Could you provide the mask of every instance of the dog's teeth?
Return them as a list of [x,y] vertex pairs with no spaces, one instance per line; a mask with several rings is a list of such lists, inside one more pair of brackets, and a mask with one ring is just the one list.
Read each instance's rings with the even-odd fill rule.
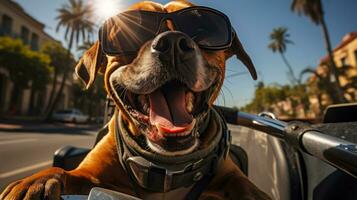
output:
[[192,92],[188,92],[187,94],[186,92],[186,108],[189,113],[191,113],[193,109],[194,95]]
[[159,127],[158,129],[158,133],[160,136],[164,136],[164,132],[162,132],[162,131]]
[[192,133],[188,131],[189,132],[185,131],[186,132],[173,133],[166,133],[158,126],[156,126],[158,131],[158,134],[165,137],[177,137],[186,136],[190,134]]
[[184,132],[182,133],[178,133],[175,135],[180,136],[184,136],[188,135],[187,131],[186,133]]

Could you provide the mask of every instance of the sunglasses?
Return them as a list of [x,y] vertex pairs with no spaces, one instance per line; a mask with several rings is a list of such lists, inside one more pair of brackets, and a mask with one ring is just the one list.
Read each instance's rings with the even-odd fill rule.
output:
[[228,17],[221,12],[211,8],[199,6],[194,6],[170,13],[164,13],[149,11],[134,10],[121,13],[116,16],[110,18],[104,22],[99,31],[99,40],[101,43],[103,52],[109,55],[128,54],[136,54],[144,43],[155,38],[155,36],[162,32],[161,25],[166,19],[172,21],[175,27],[175,30],[183,32],[195,41],[200,48],[210,50],[221,50],[230,47],[232,42],[232,38],[234,33]]

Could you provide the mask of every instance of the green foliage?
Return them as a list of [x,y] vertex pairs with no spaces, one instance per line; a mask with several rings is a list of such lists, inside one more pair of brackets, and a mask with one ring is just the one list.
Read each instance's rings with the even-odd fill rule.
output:
[[[325,66],[327,71],[319,74],[315,69],[308,67],[301,71],[299,79],[301,81],[304,75],[308,74],[310,75],[314,75],[315,79],[309,79],[305,83],[291,86],[292,85],[270,85],[266,86],[261,81],[257,84],[253,100],[243,108],[241,108],[243,111],[257,113],[264,111],[272,111],[279,115],[284,115],[284,117],[298,117],[298,112],[301,113],[302,108],[305,114],[312,111],[317,112],[317,117],[322,114],[325,108],[336,100],[334,95],[335,91],[330,80],[330,75],[328,66]],[[350,70],[355,70],[356,68],[352,66],[345,65],[338,68],[337,71],[339,77],[343,77],[344,79],[348,80],[346,84],[341,87],[345,95],[349,96],[349,100],[353,101],[357,98],[355,95],[355,90],[357,87],[357,76],[350,76]],[[318,100],[317,111],[313,109],[309,98],[314,98]],[[279,103],[286,105],[285,111]],[[322,97],[328,97],[328,99]]]
[[[266,86],[261,82],[259,82],[256,87],[255,94],[253,100],[248,104],[242,108],[243,111],[257,113],[264,111],[273,111],[272,108],[277,106],[277,103],[284,101],[290,101],[293,108],[300,104],[304,104],[304,109],[307,110],[309,106],[309,101],[307,93],[305,91],[305,85],[298,85],[294,86],[286,85],[280,86],[282,85],[270,85]],[[295,114],[295,109],[291,110],[289,115],[294,116]],[[282,113],[284,111],[280,109]]]
[[285,86],[283,87],[275,85],[266,86],[261,82],[259,82],[256,87],[255,94],[253,100],[247,105],[243,108],[242,108],[244,111],[257,113],[262,111],[269,110],[269,107],[273,104],[283,100],[288,96],[288,90],[291,86]]
[[17,39],[13,39],[9,37],[0,37],[0,67],[6,68],[10,75],[11,80],[20,88],[25,88],[29,86],[29,82],[32,81],[33,87],[35,89],[43,89],[49,80],[50,74],[53,69],[50,65],[50,58],[46,55],[42,53],[30,50],[28,46],[24,45],[21,40]]
[[99,105],[97,104],[101,102],[105,103],[107,93],[104,87],[104,83],[103,76],[97,76],[96,80],[90,88],[86,90],[82,89],[84,88],[82,83],[78,81],[73,85],[72,90],[74,98],[74,107],[78,108],[91,116],[96,115],[103,115],[103,105]]
[[67,68],[73,68],[73,66],[75,62],[75,61],[72,55],[70,61],[68,65],[68,50],[63,47],[60,42],[46,42],[41,48],[40,52],[41,52],[47,55],[51,58],[51,64],[57,72],[62,72]]

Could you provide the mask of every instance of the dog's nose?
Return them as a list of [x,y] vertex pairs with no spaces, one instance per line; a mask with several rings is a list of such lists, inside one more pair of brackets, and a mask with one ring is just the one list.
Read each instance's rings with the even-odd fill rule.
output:
[[156,36],[152,43],[152,48],[158,52],[160,53],[160,58],[165,60],[176,59],[180,58],[181,59],[185,59],[191,57],[194,53],[194,41],[184,33],[177,31],[168,31],[160,34]]

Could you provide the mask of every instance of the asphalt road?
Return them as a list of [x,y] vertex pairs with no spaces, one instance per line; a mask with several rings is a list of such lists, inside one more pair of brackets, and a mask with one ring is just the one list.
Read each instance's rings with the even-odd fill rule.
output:
[[[10,183],[21,178],[26,177],[43,169],[50,167],[52,164],[53,153],[59,148],[68,145],[87,148],[92,147],[95,140],[96,131],[88,131],[88,129],[78,130],[71,130],[69,127],[62,130],[56,129],[41,131],[44,133],[24,132],[0,132],[0,192]],[[284,191],[288,191],[289,184],[285,181],[287,172],[285,173],[286,168],[279,165],[274,146],[276,146],[277,139],[260,132],[256,132],[250,129],[229,125],[232,136],[232,143],[241,147],[245,150],[248,156],[248,175],[250,180],[256,185],[275,199],[288,199],[289,193]]]
[[[95,142],[96,131],[91,131],[87,129],[79,129],[67,128],[57,129],[52,128],[48,129],[44,129],[39,132],[10,132],[0,131],[0,193],[4,190],[7,185],[12,182],[31,175],[35,173],[51,166],[54,152],[61,147],[68,145],[86,148],[91,148]],[[232,131],[237,132],[238,128],[235,126],[229,126]],[[233,134],[233,143],[235,140],[235,134]]]
[[[88,148],[92,147],[95,140],[96,131],[81,130],[83,131],[75,131],[68,129],[68,131],[40,133],[28,132],[0,132],[0,192],[10,183],[15,180],[23,178],[52,165],[52,161],[53,153],[58,149],[66,145],[69,145]],[[73,134],[78,133],[80,134]]]

